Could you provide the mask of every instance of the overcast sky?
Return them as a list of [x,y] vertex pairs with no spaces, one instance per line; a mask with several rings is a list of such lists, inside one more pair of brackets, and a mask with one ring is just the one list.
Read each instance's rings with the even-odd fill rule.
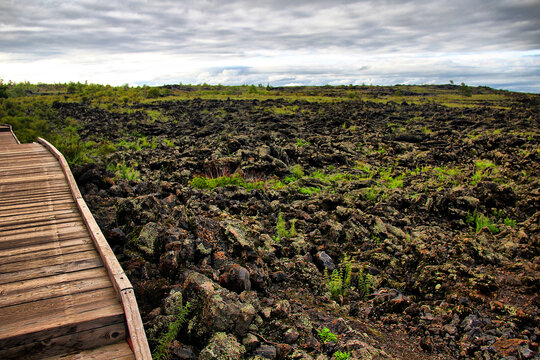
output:
[[0,79],[49,83],[76,81],[116,85],[128,83],[133,85],[182,83],[292,85],[359,84],[389,85],[394,84],[444,84],[450,81],[519,91],[540,92],[540,0],[412,0],[408,1],[386,0],[351,1],[341,0],[257,0],[203,0],[187,1],[153,0],[0,0]]

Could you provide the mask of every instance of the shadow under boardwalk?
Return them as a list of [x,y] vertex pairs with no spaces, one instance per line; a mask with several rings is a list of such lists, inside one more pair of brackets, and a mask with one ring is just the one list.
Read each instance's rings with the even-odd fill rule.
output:
[[151,359],[150,353],[131,285],[126,277],[80,195],[65,160],[52,146],[40,138],[40,143],[19,144],[11,132],[0,129],[0,359]]

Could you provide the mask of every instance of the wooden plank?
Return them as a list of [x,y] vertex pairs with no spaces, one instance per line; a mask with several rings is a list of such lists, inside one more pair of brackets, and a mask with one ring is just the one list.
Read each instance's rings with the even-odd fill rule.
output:
[[70,192],[63,191],[56,189],[50,189],[46,192],[42,191],[40,192],[27,192],[12,194],[2,194],[0,191],[0,205],[4,206],[19,205],[22,203],[30,204],[39,203],[45,201],[55,201],[59,199],[72,199]]
[[42,259],[38,259],[28,262],[14,262],[0,265],[0,275],[11,273],[18,273],[24,270],[26,271],[37,268],[44,268],[53,266],[63,264],[99,257],[99,254],[93,249],[82,251],[69,254],[59,254],[55,256],[47,257]]
[[[24,161],[12,161],[8,158],[1,159],[3,165],[0,167],[3,171],[8,170],[29,169],[36,168],[37,163],[32,164],[28,161],[22,162]],[[52,168],[58,168],[60,167],[58,163],[54,157],[51,157],[41,163],[39,163],[39,167]]]
[[23,193],[22,195],[27,195],[34,194],[38,195],[43,194],[47,194],[51,192],[64,192],[70,189],[66,188],[66,183],[64,179],[64,181],[56,180],[58,181],[48,182],[37,187],[25,186],[21,185],[17,186],[6,186],[0,187],[0,192],[7,196],[11,195],[11,196],[15,197],[21,195],[16,192]]
[[[25,147],[30,148],[35,147],[40,145],[40,144],[33,142],[31,143],[27,143],[23,144],[17,143],[18,144],[8,143],[0,144],[0,148],[5,149],[21,147]],[[14,134],[12,133],[10,134],[14,136]]]
[[2,254],[6,253],[8,257],[10,254],[20,254],[34,251],[34,247],[40,247],[52,249],[65,246],[62,244],[71,242],[82,243],[92,243],[88,236],[87,231],[84,230],[80,232],[63,233],[58,235],[54,234],[44,235],[16,240],[8,240],[0,241],[0,253]]
[[0,150],[0,154],[11,151],[15,152],[18,151],[34,151],[43,150],[43,147],[36,143],[29,143],[27,144],[19,144],[15,145],[11,144],[6,145],[6,143]]
[[[104,306],[116,305],[116,312],[123,312],[119,302],[113,289],[109,288],[105,288],[96,290],[40,300],[31,303],[27,303],[6,307],[0,309],[0,323],[3,325],[0,328],[0,348],[2,348],[2,340],[9,338],[18,334],[30,333],[41,330],[49,325],[46,324],[53,324],[60,320],[65,324],[69,324],[70,321],[77,323],[75,315],[94,310]],[[24,329],[18,327],[20,327],[27,327]]]
[[31,244],[20,247],[12,247],[4,249],[0,249],[0,263],[13,262],[13,259],[19,256],[28,254],[31,256],[41,257],[45,252],[49,251],[69,249],[75,247],[94,248],[91,240],[85,232],[83,235],[77,238],[60,239],[54,236],[50,238],[50,241],[43,243]]
[[[76,231],[82,231],[87,228],[85,228],[83,222],[69,222],[65,223],[47,224],[43,225],[35,226],[31,228],[27,228],[5,231],[0,230],[0,243],[5,241],[18,240],[23,240],[29,238],[37,237],[43,235],[48,234],[52,231],[58,231],[58,234],[61,234]],[[77,230],[71,229],[76,228]]]
[[71,215],[75,214],[79,215],[78,210],[73,208],[65,209],[51,209],[33,214],[29,213],[18,215],[13,214],[8,218],[0,218],[0,227],[21,223],[37,221],[44,219],[48,219],[54,217],[61,218],[66,215]]
[[[56,162],[54,157],[45,155],[34,156],[30,156],[14,157],[16,156],[2,157],[0,155],[0,168],[3,172],[8,169],[12,170],[29,169],[37,169],[42,167],[45,169],[49,168],[54,169],[59,168],[59,164]],[[35,161],[39,159],[39,162]]]
[[9,189],[9,191],[20,190],[26,190],[31,189],[30,186],[35,186],[34,190],[35,189],[46,189],[50,186],[65,186],[66,180],[58,174],[53,177],[46,175],[41,176],[32,174],[26,178],[14,177],[10,182],[8,178],[2,179],[2,183],[0,185],[2,185],[2,189]]
[[[33,249],[33,251],[27,251],[17,254],[12,250],[10,256],[2,256],[2,252],[0,252],[0,266],[4,264],[20,262],[28,262],[36,260],[41,260],[52,257],[76,253],[85,251],[96,250],[91,242],[76,241],[73,245],[69,246],[65,244],[61,245],[52,243],[57,246],[49,249],[39,250]],[[15,250],[28,250],[24,248],[19,248]]]
[[[111,325],[48,339],[47,341],[37,342],[3,350],[0,354],[5,359],[13,356],[19,359],[30,360],[42,359],[46,356],[64,355],[78,351],[83,351],[87,349],[92,349],[118,343],[120,341],[125,343],[126,327],[125,323],[117,323]],[[96,357],[88,355],[84,359],[94,358]],[[27,354],[21,357],[20,354]],[[112,356],[117,357],[116,353]],[[59,357],[64,359],[67,357]]]
[[22,198],[29,198],[30,201],[35,197],[41,197],[58,194],[65,194],[67,189],[65,187],[65,183],[61,182],[55,183],[49,183],[45,186],[41,186],[37,188],[28,186],[27,188],[17,187],[18,188],[12,187],[6,187],[0,188],[0,192],[3,196],[0,201],[11,201],[16,199],[22,202]]
[[32,183],[41,183],[44,181],[65,179],[64,178],[63,174],[59,173],[60,174],[40,175],[34,175],[22,176],[24,175],[10,177],[5,179],[0,179],[0,185],[12,185]]
[[[25,164],[15,163],[11,163],[8,165],[0,167],[1,171],[5,171],[7,172],[15,170],[26,169],[31,169],[35,168],[35,164]],[[58,162],[52,159],[51,160],[44,162],[40,163],[39,166],[48,169],[54,169],[59,168]]]
[[0,158],[0,169],[8,168],[12,167],[29,168],[36,168],[36,165],[42,163],[51,163],[53,159],[47,156],[33,156],[31,157],[23,157],[14,159],[8,158]]
[[94,245],[87,235],[82,237],[60,241],[55,238],[51,238],[51,241],[44,243],[32,244],[25,246],[8,248],[6,249],[0,249],[0,264],[7,264],[5,263],[20,261],[18,257],[25,256],[31,256],[36,258],[45,257],[49,251],[72,251],[69,249],[78,249],[82,248],[84,250],[88,248],[94,249]]
[[52,189],[57,190],[63,186],[65,186],[66,182],[64,178],[50,180],[45,183],[39,179],[35,181],[29,181],[18,183],[4,184],[0,184],[0,193],[26,192],[34,192],[41,193],[49,191]]
[[[50,160],[51,159],[50,155],[43,151],[35,152],[37,151],[18,151],[17,153],[11,154],[0,154],[0,161],[2,166],[6,164],[12,164],[21,162],[22,163],[28,163],[32,160]],[[39,164],[39,162],[35,162],[34,164]]]
[[7,149],[11,148],[18,149],[16,148],[29,149],[33,149],[42,147],[41,145],[35,142],[31,142],[33,143],[15,144],[3,144],[2,147]]
[[0,285],[14,282],[45,277],[64,273],[71,272],[103,266],[102,260],[98,257],[89,257],[89,258],[67,263],[64,263],[41,268],[37,268],[20,271],[16,273],[5,273],[0,275]]
[[[28,159],[24,161],[0,161],[0,175],[11,175],[11,174],[19,176],[24,171],[31,173],[37,174],[40,167],[36,165],[44,162],[48,163],[51,159],[48,158],[44,159]],[[58,168],[51,164],[51,165],[42,168],[43,172],[54,171],[58,170]]]
[[6,144],[5,143],[3,151],[12,150],[10,149],[15,150],[20,149],[21,151],[36,150],[40,150],[44,148],[39,144],[37,143],[27,143],[25,144],[19,144],[15,145],[11,144]]
[[0,167],[6,166],[10,166],[14,164],[23,165],[28,165],[33,163],[35,167],[35,165],[41,162],[50,161],[51,157],[47,154],[17,154],[19,155],[0,156]]
[[67,214],[63,214],[55,215],[57,214],[45,215],[38,217],[37,215],[27,218],[28,219],[21,218],[17,221],[12,223],[8,223],[4,220],[2,225],[0,225],[0,233],[6,233],[10,231],[20,229],[25,230],[33,228],[35,226],[39,226],[47,224],[51,224],[53,225],[57,223],[76,222],[78,219],[80,222],[80,216],[76,213]]
[[[16,283],[4,284],[0,286],[0,291],[4,297],[12,294],[16,294],[25,292],[29,292],[33,289],[54,284],[64,283],[74,281],[99,277],[104,277],[108,279],[106,271],[104,267],[98,267],[84,270],[50,276],[42,278],[31,279]],[[5,299],[0,299],[0,301],[9,301]]]
[[44,359],[45,360],[85,360],[89,359],[98,360],[131,360],[135,358],[127,342],[124,341],[119,343],[105,346],[90,350],[83,351],[79,352],[56,356]]
[[44,156],[49,155],[46,150],[47,149],[32,147],[18,146],[16,147],[10,147],[7,149],[0,150],[0,157],[5,158],[11,157],[16,158],[26,155],[30,156],[35,155],[39,155]]
[[41,145],[35,142],[31,142],[33,143],[15,144],[0,144],[0,148],[5,149],[23,148],[28,149],[33,149],[37,148],[42,147]]
[[7,234],[11,231],[26,231],[38,226],[54,225],[59,224],[72,224],[81,221],[79,214],[66,214],[64,215],[52,215],[48,217],[44,217],[41,219],[24,219],[14,224],[4,225],[0,227],[0,234]]
[[7,158],[0,158],[0,169],[8,168],[12,167],[29,168],[35,168],[37,164],[45,163],[49,164],[50,162],[54,169],[54,165],[52,163],[53,158],[46,156],[34,156],[30,157],[24,157],[15,159]]
[[0,232],[0,250],[11,248],[22,247],[31,245],[40,244],[56,240],[79,238],[84,236],[88,236],[88,232],[84,225],[79,223],[68,223],[66,224],[58,224],[54,226],[30,229],[24,229],[18,232],[12,232],[9,234]]
[[68,209],[76,209],[76,206],[73,202],[69,197],[65,197],[60,199],[55,200],[43,201],[31,203],[22,203],[11,205],[5,206],[5,205],[0,208],[0,216],[11,216],[16,211],[27,211],[27,213],[31,213],[41,211],[48,208],[61,210]]
[[24,176],[32,176],[41,174],[46,175],[63,175],[61,169],[57,168],[45,168],[40,166],[40,167],[29,168],[25,169],[24,168],[18,169],[13,169],[0,172],[0,179],[13,178]]
[[38,301],[38,300],[49,299],[57,297],[101,289],[110,288],[111,284],[106,273],[94,278],[74,280],[69,282],[54,283],[39,287],[31,288],[31,292],[29,291],[14,293],[0,298],[0,308]]
[[[17,319],[17,321],[9,323],[0,329],[0,348],[14,347],[41,341],[48,339],[119,323],[125,320],[120,304],[113,304],[111,299],[101,300],[95,299],[90,304],[86,304],[72,308],[53,303],[52,314],[42,310],[38,314],[35,310],[31,312],[32,317],[28,317],[23,320]],[[59,298],[55,298],[26,304],[19,305],[9,308],[27,308],[32,305],[40,309],[40,303],[54,300],[58,301]],[[91,294],[96,292],[90,292],[68,296],[70,301],[73,302],[83,294]]]
[[40,163],[52,163],[53,158],[45,155],[39,156],[32,156],[12,157],[0,158],[0,169],[4,172],[4,168],[16,167],[25,168],[38,168]]

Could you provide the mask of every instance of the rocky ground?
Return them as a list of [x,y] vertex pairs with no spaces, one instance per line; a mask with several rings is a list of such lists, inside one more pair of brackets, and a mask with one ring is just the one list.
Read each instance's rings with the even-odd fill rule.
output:
[[[408,103],[404,93],[401,103],[357,100],[339,102],[268,100],[174,100],[131,105],[129,112],[97,108],[85,103],[57,102],[53,106],[61,117],[77,119],[82,140],[113,144],[116,150],[97,155],[94,164],[76,167],[74,172],[85,198],[135,288],[151,348],[159,347],[172,359],[347,359],[395,359],[538,359],[540,290],[539,236],[540,110],[538,99],[507,93],[504,101],[477,103],[473,106],[445,106],[435,100],[421,104]],[[170,323],[180,315],[185,317],[175,338],[164,341]]]

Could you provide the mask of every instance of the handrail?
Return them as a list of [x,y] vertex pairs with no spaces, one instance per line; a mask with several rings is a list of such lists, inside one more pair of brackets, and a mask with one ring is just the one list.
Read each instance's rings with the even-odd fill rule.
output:
[[[10,132],[12,136],[16,142],[17,144],[21,144],[14,132],[13,133],[12,126],[9,124],[0,124],[0,131],[5,132]],[[8,130],[5,130],[6,129]]]
[[84,222],[88,230],[96,248],[103,262],[108,274],[121,301],[124,311],[130,337],[128,341],[134,353],[136,360],[151,360],[151,355],[140,314],[135,297],[132,285],[124,272],[91,213],[80,192],[67,162],[62,154],[51,144],[42,138],[38,138],[38,142],[42,144],[59,162],[69,185],[72,194]]

